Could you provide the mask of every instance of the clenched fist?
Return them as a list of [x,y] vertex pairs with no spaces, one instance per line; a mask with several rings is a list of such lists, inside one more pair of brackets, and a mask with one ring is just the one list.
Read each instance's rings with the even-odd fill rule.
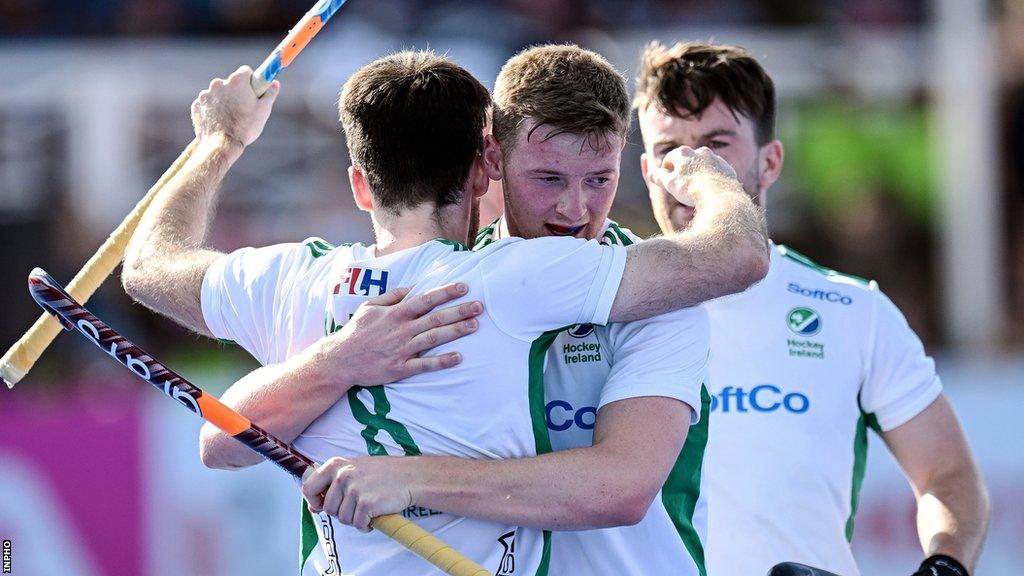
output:
[[269,117],[274,102],[280,90],[280,83],[275,80],[261,98],[257,98],[250,85],[253,70],[247,66],[242,66],[226,79],[218,78],[211,81],[209,88],[201,91],[191,107],[192,120],[197,138],[212,136],[223,136],[244,146],[248,146],[259,137]]
[[694,207],[696,203],[690,189],[690,185],[694,178],[705,176],[714,176],[736,179],[736,172],[724,159],[715,154],[708,147],[702,147],[696,150],[686,146],[682,146],[673,150],[666,155],[660,166],[652,168],[649,176],[651,183],[668,193],[680,203],[689,207]]

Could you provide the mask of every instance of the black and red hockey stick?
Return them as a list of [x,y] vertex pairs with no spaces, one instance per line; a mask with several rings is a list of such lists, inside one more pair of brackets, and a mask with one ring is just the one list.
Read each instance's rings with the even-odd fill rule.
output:
[[[35,268],[29,276],[29,287],[32,297],[42,308],[56,317],[65,329],[78,331],[121,364],[165,394],[299,479],[317,466],[314,462],[239,414],[162,364],[108,326],[71,297],[52,277],[40,268]],[[402,544],[451,576],[490,576],[490,572],[481,567],[414,523],[395,513],[375,518],[372,523],[373,527]]]

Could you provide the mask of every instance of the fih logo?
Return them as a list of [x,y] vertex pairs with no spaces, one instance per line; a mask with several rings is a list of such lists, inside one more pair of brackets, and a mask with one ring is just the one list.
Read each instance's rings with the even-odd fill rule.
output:
[[589,335],[593,333],[594,329],[594,324],[578,324],[573,326],[566,331],[571,336],[575,338],[584,338]]
[[365,268],[350,267],[346,269],[341,278],[340,283],[334,287],[333,294],[341,294],[344,289],[346,294],[356,296],[378,296],[387,291],[388,275],[388,270],[376,270]]
[[806,307],[798,307],[793,309],[788,313],[787,320],[787,325],[794,333],[804,336],[811,336],[818,333],[821,329],[822,325],[822,320],[818,313],[813,309]]
[[515,574],[515,531],[511,531],[502,535],[498,538],[498,542],[503,548],[503,553],[499,563],[499,567],[496,576],[511,576]]

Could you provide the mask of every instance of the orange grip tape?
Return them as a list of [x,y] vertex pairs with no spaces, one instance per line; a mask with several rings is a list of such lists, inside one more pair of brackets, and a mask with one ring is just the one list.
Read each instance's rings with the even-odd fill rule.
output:
[[234,436],[243,432],[251,427],[251,422],[247,419],[223,404],[214,397],[205,393],[197,399],[204,418],[228,434]]
[[324,26],[320,16],[316,15],[311,17],[309,21],[296,30],[293,35],[286,39],[281,52],[281,62],[283,68],[289,66],[294,59],[320,30]]

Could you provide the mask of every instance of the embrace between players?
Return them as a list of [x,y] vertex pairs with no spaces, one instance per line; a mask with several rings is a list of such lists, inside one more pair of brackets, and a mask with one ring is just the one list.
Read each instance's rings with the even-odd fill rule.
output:
[[[332,246],[319,239],[221,254],[204,245],[222,178],[264,127],[279,87],[257,100],[249,88],[249,69],[213,81],[192,105],[199,148],[147,212],[127,251],[122,283],[132,297],[201,334],[236,341],[264,365],[230,387],[221,400],[324,465],[303,483],[302,574],[428,574],[430,566],[368,526],[373,516],[402,512],[496,574],[760,575],[780,561],[799,561],[850,576],[858,573],[849,547],[870,426],[879,432],[908,476],[918,501],[918,529],[925,557],[918,574],[965,574],[977,561],[988,520],[988,496],[931,361],[901,315],[874,284],[818,267],[795,251],[769,243],[761,207],[783,164],[783,145],[774,137],[775,89],[761,66],[739,47],[702,44],[653,45],[644,52],[632,102],[622,76],[601,56],[574,46],[539,46],[520,53],[503,66],[492,96],[458,64],[426,52],[404,52],[378,59],[354,73],[342,90],[339,108],[352,162],[348,175],[356,204],[371,215],[377,243]],[[645,149],[642,170],[662,236],[642,241],[608,218],[634,105]],[[211,468],[241,468],[261,460],[241,444],[207,425],[200,436],[201,458]],[[502,182],[505,215],[490,223],[478,223],[480,200],[493,180]],[[816,301],[791,285],[843,294],[840,302]]]

